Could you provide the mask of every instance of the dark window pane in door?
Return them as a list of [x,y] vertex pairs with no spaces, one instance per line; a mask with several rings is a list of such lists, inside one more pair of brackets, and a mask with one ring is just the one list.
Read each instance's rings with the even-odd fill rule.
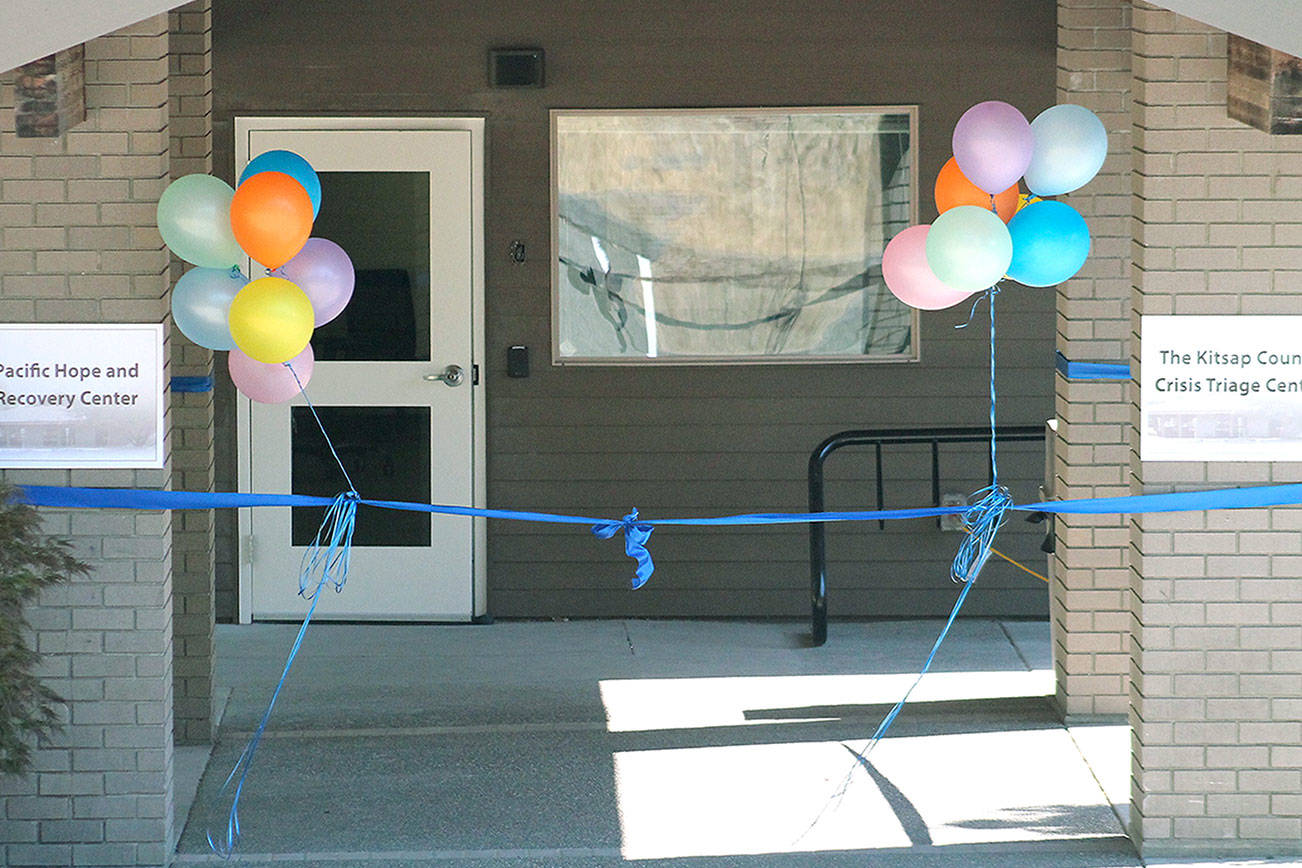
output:
[[350,256],[357,276],[352,300],[338,318],[316,329],[312,342],[317,361],[381,360],[386,361],[429,361],[429,336],[430,270],[429,174],[424,172],[320,172],[322,204],[313,226],[313,235],[335,241]]
[[[428,503],[431,499],[430,459],[430,409],[426,407],[317,407],[317,411],[346,470],[364,498]],[[291,467],[292,493],[332,497],[349,487],[308,407],[293,407],[291,418]],[[361,507],[358,511],[353,543],[357,546],[430,546],[430,514]],[[326,511],[322,508],[292,507],[292,545],[308,546],[314,538]]]

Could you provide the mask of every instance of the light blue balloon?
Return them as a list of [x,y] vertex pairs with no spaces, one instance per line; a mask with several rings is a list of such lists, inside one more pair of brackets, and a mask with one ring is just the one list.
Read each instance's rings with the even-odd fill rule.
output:
[[1099,118],[1087,108],[1071,103],[1051,107],[1040,113],[1030,125],[1034,141],[1031,160],[1024,176],[1028,189],[1040,196],[1057,196],[1074,191],[1092,180],[1102,166],[1108,151],[1107,131]]
[[967,292],[976,292],[994,285],[1005,275],[1012,255],[1012,245],[1008,229],[995,212],[976,206],[965,205],[951,208],[940,214],[931,226],[925,241],[926,259],[936,277],[948,286]]
[[318,175],[308,161],[296,153],[285,150],[270,150],[259,155],[249,162],[239,177],[237,187],[253,175],[269,171],[280,172],[291,176],[301,184],[309,195],[313,209],[313,219],[319,213],[322,196],[321,184]]
[[1014,215],[1008,225],[1013,247],[1012,259],[1007,273],[1010,278],[1028,286],[1041,287],[1062,283],[1076,274],[1087,259],[1090,248],[1090,234],[1085,220],[1074,208],[1060,201],[1040,201],[1029,204]]
[[231,302],[235,296],[248,282],[247,278],[236,269],[195,268],[188,271],[177,281],[172,293],[172,306],[173,320],[182,333],[194,343],[208,349],[224,351],[233,349],[235,345],[230,332],[227,316]]
[[221,179],[205,174],[189,174],[175,180],[162,192],[157,209],[157,224],[164,243],[180,259],[203,268],[230,268],[242,261],[245,255],[236,242],[230,222],[230,206],[235,191]]

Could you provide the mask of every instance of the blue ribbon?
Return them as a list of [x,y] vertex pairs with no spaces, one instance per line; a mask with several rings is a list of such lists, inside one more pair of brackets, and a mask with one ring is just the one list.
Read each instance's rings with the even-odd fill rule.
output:
[[635,507],[630,514],[625,516],[620,522],[606,522],[595,525],[591,530],[594,535],[602,539],[609,539],[621,531],[625,534],[625,554],[636,561],[637,565],[631,586],[635,590],[640,588],[647,582],[654,571],[654,564],[646,544],[654,528],[650,524],[639,522],[638,511]]
[[[621,520],[529,511],[492,509],[358,498],[354,502],[357,506],[462,516],[589,526],[596,537],[607,539],[623,532],[626,553],[637,562],[633,587],[642,587],[655,569],[646,544],[653,528],[663,526],[750,526],[928,518],[966,513],[972,506],[952,506],[875,510],[801,513],[751,513],[695,518],[641,519],[635,511]],[[163,510],[289,506],[330,507],[335,498],[302,495],[223,492],[193,492],[138,489],[110,489],[29,485],[18,487],[16,495],[31,505],[64,508],[109,508]],[[1302,504],[1302,483],[1103,498],[1037,502],[1007,506],[1008,510],[1062,514],[1130,514],[1251,508]]]
[[1060,351],[1055,351],[1055,369],[1067,379],[1082,380],[1100,380],[1123,381],[1131,379],[1131,371],[1128,363],[1116,362],[1084,362],[1068,360]]

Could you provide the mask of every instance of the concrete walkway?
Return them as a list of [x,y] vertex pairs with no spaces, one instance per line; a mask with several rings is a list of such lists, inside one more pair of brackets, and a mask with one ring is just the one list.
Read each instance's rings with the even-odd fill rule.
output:
[[[936,621],[833,624],[827,647],[804,648],[804,625],[793,622],[630,621],[506,622],[490,626],[313,625],[281,697],[240,802],[243,833],[235,863],[254,866],[319,865],[329,868],[526,868],[761,866],[1139,866],[1114,805],[1128,801],[1129,744],[1125,725],[1063,728],[1048,705],[1053,686],[1047,623],[959,621],[925,680],[865,769],[852,756],[909,686],[942,625]],[[266,705],[297,627],[259,624],[218,629],[219,682],[231,690],[220,735],[184,829],[174,865],[214,863],[204,838],[205,828],[224,829],[226,805],[217,792]]]

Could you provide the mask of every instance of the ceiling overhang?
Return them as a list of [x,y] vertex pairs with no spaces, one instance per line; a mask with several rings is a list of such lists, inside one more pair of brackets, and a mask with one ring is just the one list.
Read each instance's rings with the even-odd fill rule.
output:
[[1295,0],[1152,0],[1155,4],[1182,15],[1294,56],[1302,57],[1302,4]]
[[[61,0],[57,5],[45,0],[2,0],[3,12],[0,16],[0,71],[6,71],[33,60],[97,37],[184,4],[175,0]],[[1302,7],[1297,0],[1156,0],[1158,5],[1180,14],[1295,56],[1302,56]]]
[[175,0],[59,0],[58,4],[43,0],[0,0],[0,72],[8,71],[26,63],[117,30],[184,4]]

